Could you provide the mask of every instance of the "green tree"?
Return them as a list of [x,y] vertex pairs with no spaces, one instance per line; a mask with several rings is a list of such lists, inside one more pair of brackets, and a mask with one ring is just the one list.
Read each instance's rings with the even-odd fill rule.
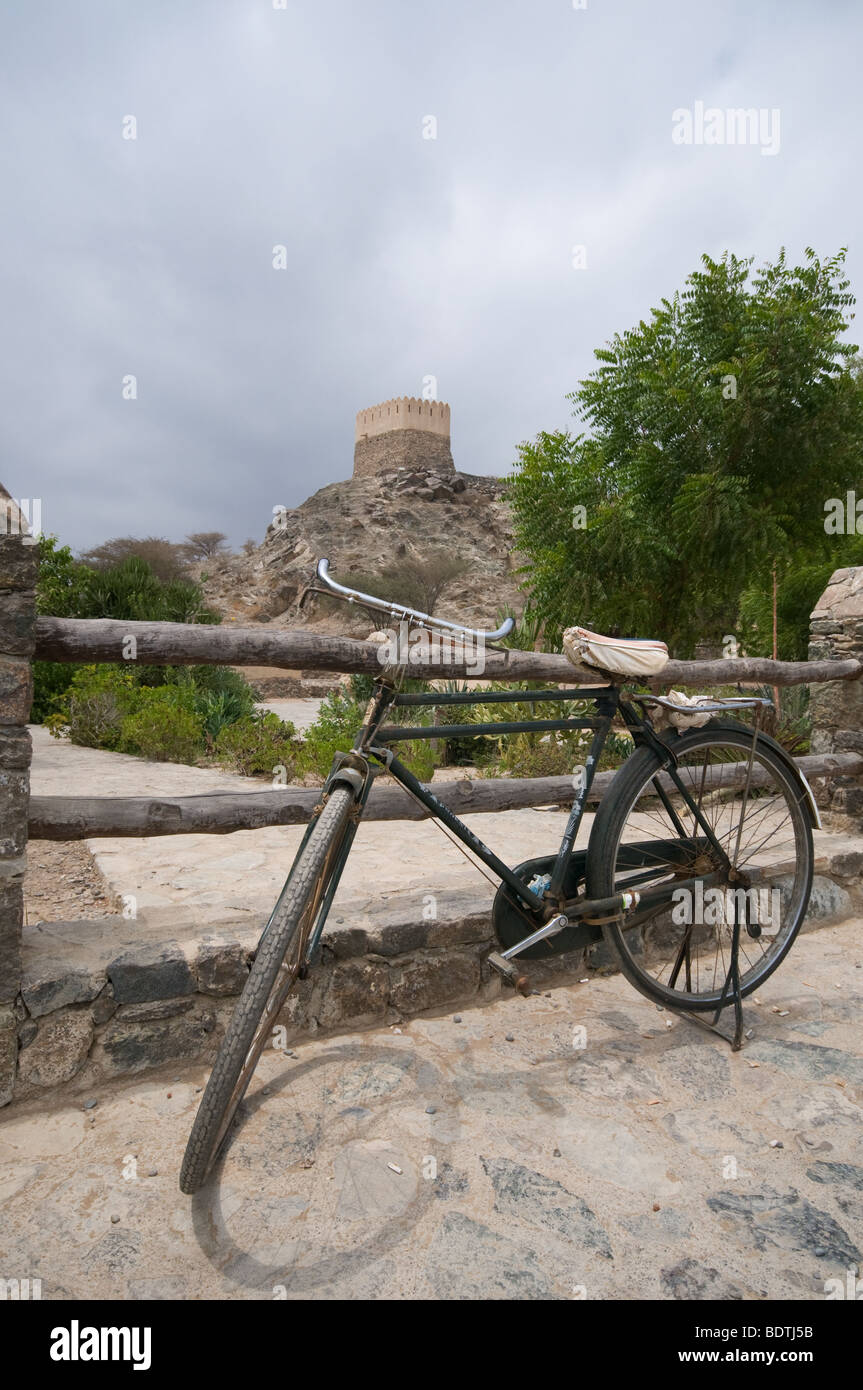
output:
[[[863,438],[863,399],[853,358],[857,348],[842,341],[854,300],[844,276],[844,251],[821,262],[809,248],[803,265],[790,267],[784,254],[753,274],[751,259],[702,257],[702,268],[688,277],[684,289],[595,354],[600,365],[568,399],[591,434],[547,433],[521,446],[510,490],[519,549],[525,554],[529,611],[544,619],[549,640],[576,621],[626,635],[660,635],[683,657],[699,638],[717,640],[736,629],[742,592],[772,594],[772,566],[785,576],[802,560],[830,563],[824,544],[824,503],[856,483]],[[759,641],[763,638],[763,610],[758,620]]]
[[191,561],[198,552],[187,542],[172,542],[162,537],[132,537],[126,536],[113,538],[81,554],[81,560],[92,569],[113,569],[131,556],[136,556],[145,562],[158,579],[165,582],[183,578]]

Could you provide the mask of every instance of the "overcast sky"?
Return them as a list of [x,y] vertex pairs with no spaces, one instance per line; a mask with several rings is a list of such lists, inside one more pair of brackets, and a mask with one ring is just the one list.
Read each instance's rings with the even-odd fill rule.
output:
[[[5,0],[0,13],[2,368],[0,372],[0,478],[15,497],[42,497],[44,526],[77,549],[119,534],[182,536],[189,530],[223,529],[234,543],[261,538],[275,505],[295,506],[322,485],[351,475],[355,412],[395,395],[420,395],[429,375],[451,407],[454,463],[467,472],[506,473],[521,439],[572,423],[566,395],[593,366],[592,352],[680,285],[704,252],[773,257],[783,243],[796,260],[810,243],[823,256],[847,243],[852,287],[859,292],[860,154],[858,105],[863,6],[853,0],[675,0],[452,0],[184,0]],[[773,124],[751,145],[674,143],[673,112],[706,108],[762,108]],[[286,269],[272,268],[276,246],[286,247]],[[122,397],[128,376],[136,378],[137,400]]]

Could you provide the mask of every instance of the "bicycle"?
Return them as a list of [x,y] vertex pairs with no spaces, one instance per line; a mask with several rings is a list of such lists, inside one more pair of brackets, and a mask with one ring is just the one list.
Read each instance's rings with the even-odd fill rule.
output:
[[[805,917],[813,878],[813,827],[821,824],[809,784],[785,749],[760,729],[760,716],[770,702],[756,697],[702,702],[697,709],[701,727],[662,729],[663,720],[686,721],[677,703],[664,697],[634,693],[624,698],[614,666],[663,667],[650,653],[663,644],[618,641],[587,633],[589,657],[607,684],[568,689],[401,692],[398,670],[384,669],[375,684],[351,751],[337,754],[278,901],[263,931],[246,983],[228,1027],[193,1124],[181,1171],[180,1188],[190,1195],[204,1184],[291,987],[310,970],[374,777],[386,771],[499,880],[491,917],[500,949],[487,956],[488,967],[524,993],[530,985],[518,962],[586,949],[604,940],[628,981],[648,999],[692,1018],[735,1004],[734,1048],[741,1046],[742,999],[760,986],[784,959]],[[593,736],[557,854],[508,866],[401,762],[391,745],[416,738],[465,738],[533,731],[550,732],[589,729]],[[541,702],[594,702],[595,714],[581,718],[506,720],[490,724],[386,725],[389,709]],[[328,573],[328,561],[320,560],[316,575],[330,593],[447,638],[495,643],[512,631],[511,618],[494,632],[476,631],[339,585]],[[586,848],[574,848],[603,748],[615,717],[622,720],[635,745],[600,801]],[[745,708],[754,711],[751,726],[726,717]]]

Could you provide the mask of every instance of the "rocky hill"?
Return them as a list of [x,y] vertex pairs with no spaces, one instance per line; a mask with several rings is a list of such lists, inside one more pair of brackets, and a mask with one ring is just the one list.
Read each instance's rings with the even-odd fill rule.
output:
[[425,467],[402,467],[326,486],[271,525],[261,546],[251,554],[206,561],[202,578],[207,600],[229,621],[245,623],[267,621],[286,626],[364,636],[370,626],[368,617],[337,601],[313,598],[300,609],[297,604],[313,577],[317,558],[328,556],[333,575],[343,583],[350,574],[375,574],[398,566],[399,558],[445,552],[467,563],[466,571],[451,581],[438,604],[438,613],[474,626],[493,627],[503,606],[521,612],[524,601],[518,586],[510,516],[499,479]]

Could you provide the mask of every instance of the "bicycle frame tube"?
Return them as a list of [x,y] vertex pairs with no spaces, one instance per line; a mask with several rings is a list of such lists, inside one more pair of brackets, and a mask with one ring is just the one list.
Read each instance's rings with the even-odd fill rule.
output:
[[[399,783],[466,846],[533,911],[548,915],[561,908],[563,886],[600,758],[615,714],[620,710],[637,743],[645,742],[656,748],[666,762],[666,771],[710,843],[717,849],[712,829],[676,772],[673,752],[655,736],[631,705],[620,699],[620,689],[614,686],[558,691],[481,691],[398,694],[389,681],[377,681],[366,709],[364,723],[353,744],[354,751],[364,757],[370,756],[386,768]],[[412,773],[388,745],[395,742],[424,738],[468,737],[528,730],[565,729],[592,729],[594,737],[576,792],[546,892],[542,896],[531,891],[510,868]],[[596,716],[577,719],[509,721],[474,725],[388,726],[381,722],[391,707],[459,705],[498,703],[535,703],[539,701],[590,701],[596,706]],[[563,905],[579,917],[590,909],[585,899]],[[662,802],[672,812],[668,797],[656,778],[653,783]],[[655,898],[682,885],[679,879],[672,885],[654,890]],[[677,831],[686,837],[682,825],[674,814]]]
[[543,899],[531,891],[526,886],[498,856],[475,835],[468,828],[454,813],[434,796],[395,755],[386,750],[368,749],[372,755],[387,766],[388,771],[414,796],[423,803],[433,816],[444,824],[532,909],[543,908]]
[[[615,687],[538,691],[482,691],[397,694],[387,683],[378,682],[367,707],[364,725],[354,744],[355,751],[372,754],[418,800],[486,864],[529,908],[553,910],[543,897],[532,892],[493,851],[423,785],[388,747],[376,751],[374,745],[377,740],[384,744],[420,738],[474,736],[532,730],[560,730],[577,728],[592,729],[594,734],[583,777],[579,782],[548,892],[560,896],[597,765],[618,703],[620,691]],[[567,701],[590,701],[598,708],[596,716],[576,719],[508,721],[472,725],[386,726],[381,723],[389,707],[459,705],[498,703],[533,703],[552,700]]]

